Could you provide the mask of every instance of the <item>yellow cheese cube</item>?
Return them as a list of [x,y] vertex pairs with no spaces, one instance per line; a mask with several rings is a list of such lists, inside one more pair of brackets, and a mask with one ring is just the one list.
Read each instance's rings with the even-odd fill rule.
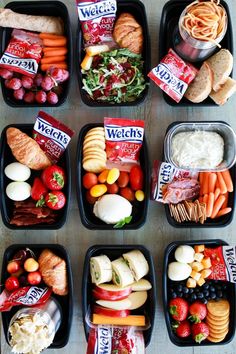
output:
[[194,257],[194,261],[195,260],[199,262],[203,262],[202,261],[204,257],[204,254],[202,253],[195,253]]
[[205,279],[206,278],[210,275],[212,271],[210,270],[212,269],[205,269],[201,271],[201,277]]
[[204,269],[203,265],[199,262],[196,261],[191,264],[192,269],[196,271],[196,272],[200,272],[203,268]]
[[194,270],[193,269],[190,275],[191,277],[197,281],[200,279],[201,276],[202,275]]
[[205,282],[205,281],[201,276],[200,279],[197,281],[197,285],[202,286]]
[[192,278],[188,278],[186,285],[188,288],[195,288],[197,283],[195,279]]
[[205,246],[203,245],[195,245],[194,248],[195,253],[199,253],[204,252]]
[[211,261],[210,257],[204,257],[201,263],[202,263],[203,267],[206,268],[210,268],[211,266]]

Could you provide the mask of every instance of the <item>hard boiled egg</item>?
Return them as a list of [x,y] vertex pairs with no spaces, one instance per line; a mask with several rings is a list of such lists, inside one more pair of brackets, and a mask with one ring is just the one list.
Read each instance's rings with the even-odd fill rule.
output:
[[195,252],[193,248],[194,247],[192,247],[188,245],[182,245],[178,247],[177,248],[175,252],[175,258],[178,262],[187,263],[192,263],[194,260],[194,256]]
[[6,193],[8,197],[12,200],[17,201],[22,201],[30,197],[31,191],[31,186],[26,182],[20,182],[16,181],[18,182],[11,182],[6,188]]
[[130,202],[126,199],[119,195],[115,194],[107,194],[103,196],[95,203],[93,211],[96,216],[101,220],[108,224],[115,224],[127,217],[131,215],[132,211],[132,206]]
[[174,281],[181,281],[187,279],[190,275],[192,271],[192,267],[185,263],[175,262],[171,262],[168,266],[168,278]]
[[29,178],[31,174],[31,169],[26,166],[18,162],[14,162],[8,165],[7,165],[4,171],[6,176],[10,179],[14,181],[25,181]]

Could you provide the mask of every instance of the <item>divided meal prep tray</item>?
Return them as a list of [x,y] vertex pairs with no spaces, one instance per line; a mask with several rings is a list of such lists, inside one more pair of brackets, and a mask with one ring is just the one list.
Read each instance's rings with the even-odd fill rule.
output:
[[[159,42],[159,61],[165,56],[170,48],[174,48],[173,44],[173,40],[175,33],[175,29],[178,24],[179,18],[184,8],[190,4],[193,0],[169,0],[164,6],[162,12],[160,25]],[[169,96],[163,91],[163,96],[166,103],[172,106],[179,107],[186,107],[213,106],[217,107],[216,103],[209,97],[200,103],[193,103],[183,97],[179,103],[176,102]],[[228,25],[226,33],[223,39],[220,44],[223,49],[228,49],[233,55],[233,35],[231,22],[230,11],[226,1],[221,0],[221,4],[225,9],[227,14],[228,20]],[[192,63],[194,66],[199,67],[202,62]],[[218,51],[218,49],[215,50]]]
[[[93,206],[89,204],[86,200],[85,195],[86,190],[82,185],[82,179],[85,172],[82,167],[83,141],[85,136],[89,129],[96,127],[101,127],[104,125],[100,123],[92,123],[84,126],[80,131],[78,140],[76,161],[77,167],[77,175],[76,179],[77,197],[78,203],[81,220],[84,226],[89,229],[98,230],[114,230],[113,227],[114,225],[104,223],[93,214]],[[136,201],[132,203],[133,207],[132,215],[133,217],[130,223],[123,226],[122,230],[126,230],[138,229],[144,224],[146,220],[149,200],[150,178],[148,152],[146,140],[144,135],[143,145],[140,151],[140,163],[142,167],[144,174],[144,188],[145,198],[143,202],[138,202]]]
[[[49,249],[59,256],[65,260],[66,264],[68,284],[68,288],[69,292],[67,296],[60,296],[53,294],[53,297],[58,301],[61,306],[62,312],[62,321],[60,326],[56,334],[52,343],[49,348],[54,349],[63,347],[68,343],[69,339],[72,321],[73,313],[73,286],[71,266],[69,256],[65,248],[58,244],[15,244],[8,247],[5,251],[3,258],[1,280],[1,282],[3,285],[7,277],[7,273],[6,269],[8,261],[12,259],[13,255],[19,250],[23,248],[29,248],[38,256],[45,247]],[[4,332],[6,340],[9,344],[8,336],[7,334],[10,321],[13,316],[18,310],[20,306],[15,306],[8,312],[2,312],[2,319]]]
[[149,328],[143,332],[146,347],[148,346],[151,340],[152,333],[153,329],[155,316],[156,296],[156,285],[154,265],[152,257],[150,253],[144,246],[140,245],[94,245],[88,249],[85,258],[84,263],[82,283],[82,312],[84,327],[85,334],[87,341],[89,334],[89,328],[88,324],[85,319],[86,315],[90,312],[91,307],[92,291],[92,286],[90,272],[90,257],[102,255],[106,255],[112,260],[122,256],[123,253],[128,252],[134,249],[140,250],[143,254],[147,261],[149,265],[149,273],[144,277],[152,283],[152,289],[148,290],[148,298],[146,302],[143,306],[144,307],[137,310],[140,315],[141,310],[148,317],[150,324]]
[[[71,183],[71,172],[69,152],[67,148],[59,161],[59,165],[65,168],[66,176],[66,183],[64,189],[65,194],[66,198],[66,204],[63,209],[57,211],[58,216],[58,220],[51,224],[40,223],[39,225],[23,226],[10,225],[10,220],[12,215],[13,201],[9,199],[6,195],[6,188],[7,184],[11,182],[6,176],[4,172],[5,167],[9,164],[16,161],[14,157],[11,152],[11,150],[7,143],[6,134],[6,130],[10,127],[14,127],[19,129],[30,136],[32,136],[33,124],[10,124],[2,130],[0,145],[1,156],[0,167],[0,187],[2,192],[0,199],[0,205],[2,217],[3,222],[7,228],[15,230],[44,230],[42,229],[51,230],[55,230],[60,228],[64,225],[66,221],[69,208],[70,197]],[[36,175],[40,175],[41,171],[32,171],[29,181],[33,183],[33,179]]]
[[[131,13],[142,27],[143,31],[144,40],[142,58],[144,62],[143,71],[144,76],[147,83],[149,82],[149,78],[147,76],[150,70],[151,59],[150,44],[150,39],[148,29],[148,24],[146,15],[145,6],[141,1],[137,0],[117,0],[117,8],[116,19],[123,12],[127,12]],[[81,98],[84,103],[89,106],[93,107],[134,106],[144,101],[148,93],[149,86],[147,86],[138,99],[132,102],[114,103],[94,101],[88,95],[85,90],[82,89],[83,86],[81,69],[80,65],[84,57],[84,49],[82,32],[79,20],[78,25],[76,41],[76,60],[78,80]]]
[[[4,8],[7,8],[18,13],[33,15],[40,15],[57,16],[61,17],[64,22],[65,34],[67,38],[67,44],[68,50],[67,57],[68,69],[70,76],[68,80],[63,83],[63,93],[59,97],[58,103],[53,105],[48,103],[40,104],[36,102],[31,104],[23,101],[19,101],[15,100],[12,94],[11,90],[7,89],[4,84],[4,79],[1,79],[2,93],[4,100],[9,106],[14,107],[25,107],[23,108],[32,107],[57,107],[61,105],[66,101],[69,91],[72,73],[73,56],[72,41],[72,35],[70,23],[70,19],[67,7],[65,4],[59,1],[15,1],[7,4]],[[8,44],[11,38],[12,28],[6,28],[0,27],[0,51],[1,55],[2,55]]]
[[203,244],[208,247],[212,248],[227,244],[225,241],[216,239],[218,240],[201,240],[193,241],[195,240],[187,241],[177,241],[172,243],[168,245],[165,251],[162,276],[163,287],[162,292],[162,297],[165,319],[169,337],[172,343],[176,345],[181,347],[196,346],[204,346],[223,345],[229,343],[233,338],[235,334],[236,318],[235,310],[236,298],[236,285],[232,283],[228,283],[229,294],[228,299],[230,303],[230,314],[229,331],[227,335],[224,340],[218,343],[213,343],[206,340],[200,343],[200,345],[192,340],[191,337],[183,339],[176,336],[173,332],[171,325],[171,321],[168,308],[168,304],[170,299],[168,293],[170,289],[171,284],[171,280],[169,280],[167,274],[167,270],[169,262],[174,261],[174,253],[176,248],[181,245],[187,245],[191,246]]

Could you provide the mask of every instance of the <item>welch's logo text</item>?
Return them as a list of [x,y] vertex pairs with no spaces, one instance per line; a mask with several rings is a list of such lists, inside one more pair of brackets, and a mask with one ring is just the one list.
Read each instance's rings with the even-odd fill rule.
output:
[[63,149],[67,149],[66,148],[70,139],[69,135],[68,135],[60,130],[50,125],[40,117],[37,117],[37,119],[34,126],[34,130],[38,132],[40,134],[52,140],[58,145],[62,147]]
[[127,141],[136,143],[141,144],[143,140],[144,130],[144,128],[140,127],[126,126],[128,127],[119,127],[111,125],[107,125],[105,128],[105,134],[106,140],[111,141]]
[[177,95],[182,97],[188,86],[185,82],[175,76],[164,63],[160,63],[153,71],[156,77],[163,82],[167,84]]
[[78,7],[78,13],[80,21],[84,21],[93,20],[97,18],[104,17],[108,17],[115,16],[117,6],[116,4],[116,0],[104,0],[106,1],[101,1],[96,3],[92,2],[89,2],[79,3],[77,9]]
[[25,59],[17,57],[14,56],[6,53],[4,53],[0,60],[0,64],[3,64],[12,66],[17,67],[23,69],[29,73],[34,74],[36,74],[38,69],[38,65],[36,60],[32,59]]
[[33,287],[28,290],[28,291],[24,296],[20,297],[19,296],[18,302],[19,302],[26,305],[33,305],[37,303],[43,296],[48,290],[47,288],[43,288]]
[[230,282],[236,283],[236,247],[227,246],[223,246],[223,255],[226,262],[226,264],[228,276]]
[[96,354],[107,354],[111,353],[111,339],[112,335],[109,328],[99,326],[98,331],[97,346],[96,350]]

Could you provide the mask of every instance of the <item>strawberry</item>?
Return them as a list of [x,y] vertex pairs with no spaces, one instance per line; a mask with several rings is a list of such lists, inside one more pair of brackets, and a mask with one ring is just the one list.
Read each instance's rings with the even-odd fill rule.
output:
[[186,320],[182,322],[180,322],[175,326],[176,330],[175,331],[176,335],[181,338],[185,338],[189,336],[191,333],[191,328],[190,323]]
[[197,301],[192,304],[191,304],[189,308],[189,312],[191,316],[189,316],[189,320],[195,323],[199,323],[200,322],[206,317],[207,313],[207,309],[206,305],[199,301]]
[[47,189],[44,185],[40,178],[36,177],[34,180],[31,190],[31,196],[33,200],[37,201],[36,206],[39,207],[43,206],[45,203],[44,198],[47,193]]
[[189,308],[187,301],[181,298],[180,298],[171,299],[171,300],[169,304],[169,311],[173,318],[178,321],[182,321],[186,320],[188,313],[188,306]]
[[192,331],[192,336],[195,341],[195,342],[200,343],[204,340],[209,336],[209,329],[207,325],[203,322],[199,323],[193,324],[191,329]]

